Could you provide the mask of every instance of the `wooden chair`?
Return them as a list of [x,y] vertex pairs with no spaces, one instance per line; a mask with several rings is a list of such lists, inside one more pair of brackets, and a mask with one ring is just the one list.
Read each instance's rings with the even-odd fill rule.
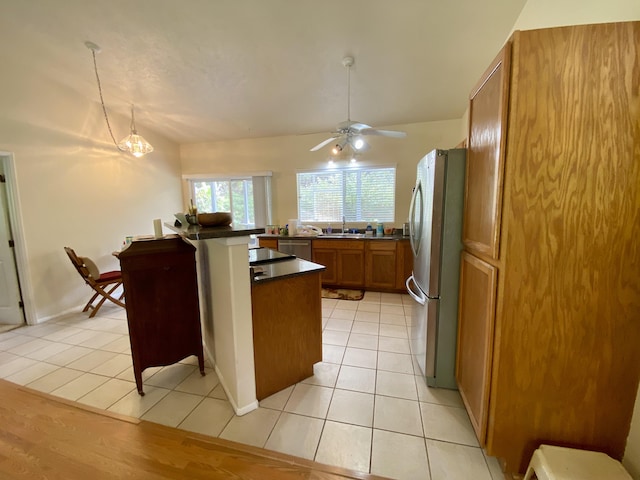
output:
[[[112,295],[115,290],[122,285],[122,276],[120,271],[112,271],[101,273],[92,260],[86,257],[79,257],[71,247],[63,247],[77,271],[84,280],[95,292],[82,311],[85,312],[92,308],[89,318],[94,317],[107,299],[115,304],[124,308],[125,304],[122,300],[124,297],[124,291],[118,299]],[[93,302],[99,297],[101,297],[98,303],[94,307]]]

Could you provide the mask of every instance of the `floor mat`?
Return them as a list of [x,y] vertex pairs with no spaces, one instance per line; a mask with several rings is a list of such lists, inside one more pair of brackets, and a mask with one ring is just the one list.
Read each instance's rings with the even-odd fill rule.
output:
[[322,297],[325,298],[337,299],[358,301],[362,299],[364,295],[364,290],[338,289],[322,288]]

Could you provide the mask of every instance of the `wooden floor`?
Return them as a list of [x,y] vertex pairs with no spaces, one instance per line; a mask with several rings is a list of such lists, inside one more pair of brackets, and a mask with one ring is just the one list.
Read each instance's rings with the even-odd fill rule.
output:
[[312,479],[332,480],[345,479],[379,479],[380,477],[345,470],[282,454],[164,426],[95,409],[61,399],[0,380],[0,478],[5,479],[134,479],[154,480],[159,479],[259,479],[263,480]]

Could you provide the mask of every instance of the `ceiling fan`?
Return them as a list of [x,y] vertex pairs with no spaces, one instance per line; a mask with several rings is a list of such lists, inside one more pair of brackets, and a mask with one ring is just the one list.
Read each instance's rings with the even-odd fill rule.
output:
[[402,138],[406,137],[406,133],[401,131],[383,130],[373,128],[369,125],[360,122],[352,121],[350,117],[350,74],[351,68],[354,63],[354,57],[346,56],[342,61],[343,66],[347,67],[348,71],[347,120],[338,124],[336,131],[332,132],[332,136],[309,150],[316,151],[331,143],[336,142],[331,151],[335,155],[339,154],[346,146],[351,146],[354,152],[359,152],[364,150],[369,147],[366,141],[361,137],[369,135],[382,136],[397,138]]

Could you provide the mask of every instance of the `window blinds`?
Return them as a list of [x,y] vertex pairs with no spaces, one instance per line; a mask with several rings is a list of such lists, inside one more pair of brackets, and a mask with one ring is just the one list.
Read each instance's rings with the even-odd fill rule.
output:
[[298,208],[298,218],[304,222],[341,222],[343,217],[348,222],[394,222],[395,202],[395,167],[367,167],[366,168],[307,172],[297,173]]

